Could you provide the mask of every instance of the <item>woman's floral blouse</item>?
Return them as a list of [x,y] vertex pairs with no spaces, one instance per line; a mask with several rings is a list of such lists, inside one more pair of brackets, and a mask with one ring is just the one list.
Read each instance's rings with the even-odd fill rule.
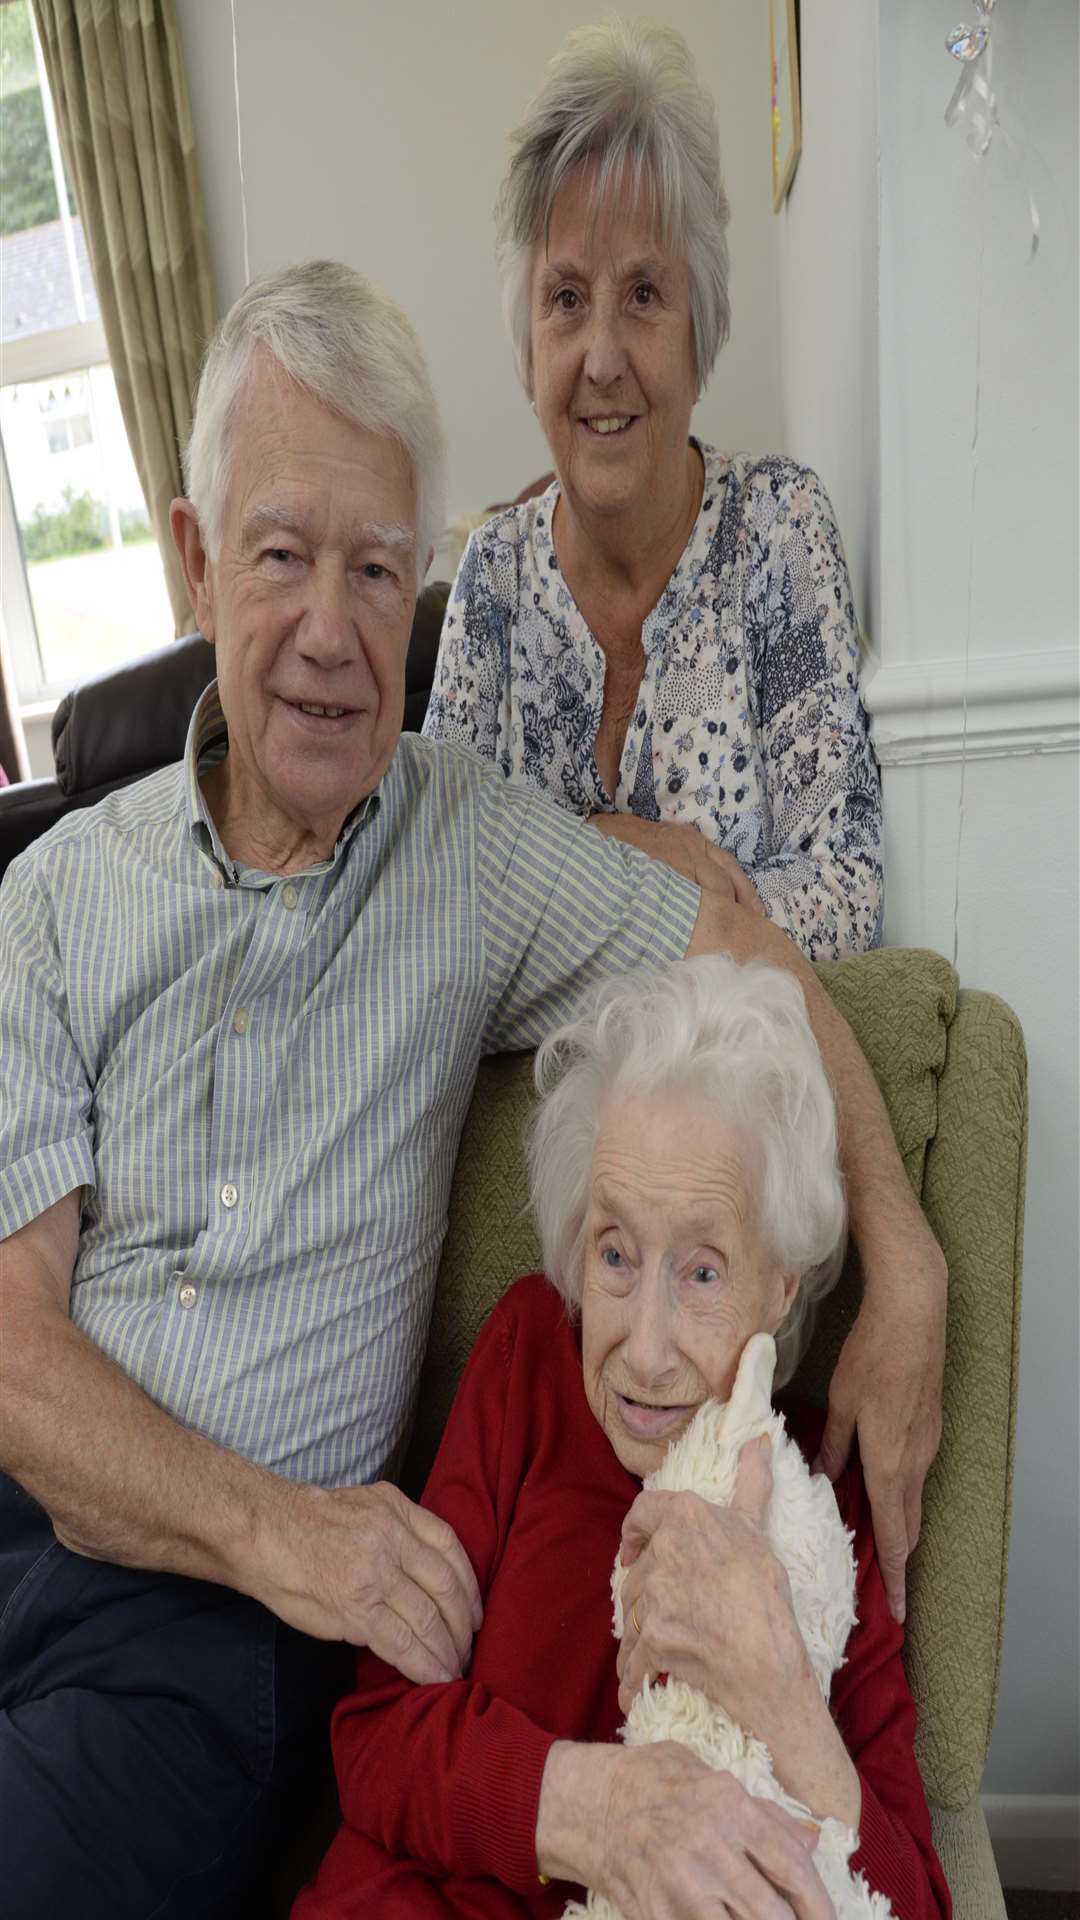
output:
[[757,888],[771,918],[795,937],[811,960],[835,958],[879,943],[883,892],[880,782],[859,690],[857,637],[849,578],[830,502],[815,473],[782,457],[723,456],[702,444],[706,476],[701,508],[681,560],[642,630],[646,666],[612,796],[599,779],[592,752],[601,716],[605,660],[561,576],[550,530],[559,487],[497,516],[470,536],[448,604],[425,734],[465,744],[497,762],[507,776],[541,789],[564,807],[581,813],[627,811],[649,820],[689,823],[736,857]]

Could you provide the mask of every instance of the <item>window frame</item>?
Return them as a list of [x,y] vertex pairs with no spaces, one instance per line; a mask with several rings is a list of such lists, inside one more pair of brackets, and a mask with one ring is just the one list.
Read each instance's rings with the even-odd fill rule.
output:
[[[0,620],[15,685],[15,694],[21,718],[38,717],[54,707],[70,687],[46,675],[6,453],[0,431],[0,566],[2,573]],[[55,378],[112,363],[101,318],[84,318],[62,327],[49,329],[0,343],[0,386],[6,387]],[[74,217],[71,212],[55,114],[36,22],[31,6],[30,15],[36,66],[57,199],[77,314],[86,314],[74,238]]]
[[[25,719],[30,709],[39,714],[43,706],[54,706],[70,688],[46,677],[5,450],[0,432],[0,562],[3,572],[2,617],[20,711]],[[0,385],[7,386],[54,378],[110,361],[104,331],[99,318],[41,332],[0,346]]]

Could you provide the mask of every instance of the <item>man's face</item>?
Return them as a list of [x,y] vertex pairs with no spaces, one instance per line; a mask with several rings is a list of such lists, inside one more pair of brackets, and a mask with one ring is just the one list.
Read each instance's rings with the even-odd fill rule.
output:
[[332,845],[349,811],[377,785],[392,757],[402,726],[405,663],[417,591],[414,483],[407,457],[395,441],[372,434],[329,411],[265,360],[258,360],[249,379],[232,428],[232,461],[219,556],[206,562],[195,605],[203,633],[216,647],[220,699],[229,729],[230,802],[266,841],[309,833]]

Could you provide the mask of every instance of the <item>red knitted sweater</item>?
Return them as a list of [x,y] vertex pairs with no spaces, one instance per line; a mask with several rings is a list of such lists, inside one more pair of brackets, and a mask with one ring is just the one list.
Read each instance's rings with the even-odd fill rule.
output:
[[[640,1484],[621,1466],[584,1398],[579,1339],[550,1283],[534,1275],[511,1288],[483,1328],[458,1392],[423,1502],[453,1525],[475,1569],[485,1609],[467,1678],[444,1685],[416,1686],[368,1653],[359,1658],[356,1689],[335,1710],[333,1743],[344,1823],[317,1876],[293,1908],[293,1920],[444,1920],[451,1915],[487,1920],[559,1915],[573,1888],[538,1883],[534,1845],[537,1805],[546,1755],[555,1738],[611,1742],[620,1723],[609,1580],[623,1520]],[[855,1534],[858,1622],[833,1685],[831,1706],[862,1784],[861,1847],[854,1863],[890,1899],[899,1920],[950,1920],[951,1900],[932,1845],[929,1817],[913,1751],[915,1714],[901,1664],[902,1633],[887,1610],[860,1473],[853,1465],[836,1486],[841,1515]],[[787,1409],[791,1430],[811,1458],[823,1417],[812,1409]]]

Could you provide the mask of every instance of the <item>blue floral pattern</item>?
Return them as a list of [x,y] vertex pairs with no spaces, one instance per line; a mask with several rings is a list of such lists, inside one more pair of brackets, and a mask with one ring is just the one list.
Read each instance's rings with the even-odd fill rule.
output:
[[831,505],[815,473],[783,457],[724,456],[701,444],[706,473],[702,505],[681,560],[641,631],[646,667],[624,745],[616,792],[606,793],[593,758],[603,699],[605,660],[560,574],[551,532],[558,487],[485,523],[469,540],[448,604],[425,733],[467,745],[574,812],[630,811],[646,819],[690,823],[735,856],[753,881],[772,919],[792,934],[812,960],[835,958],[879,944],[883,891],[880,781],[859,688],[857,631],[847,569]]

